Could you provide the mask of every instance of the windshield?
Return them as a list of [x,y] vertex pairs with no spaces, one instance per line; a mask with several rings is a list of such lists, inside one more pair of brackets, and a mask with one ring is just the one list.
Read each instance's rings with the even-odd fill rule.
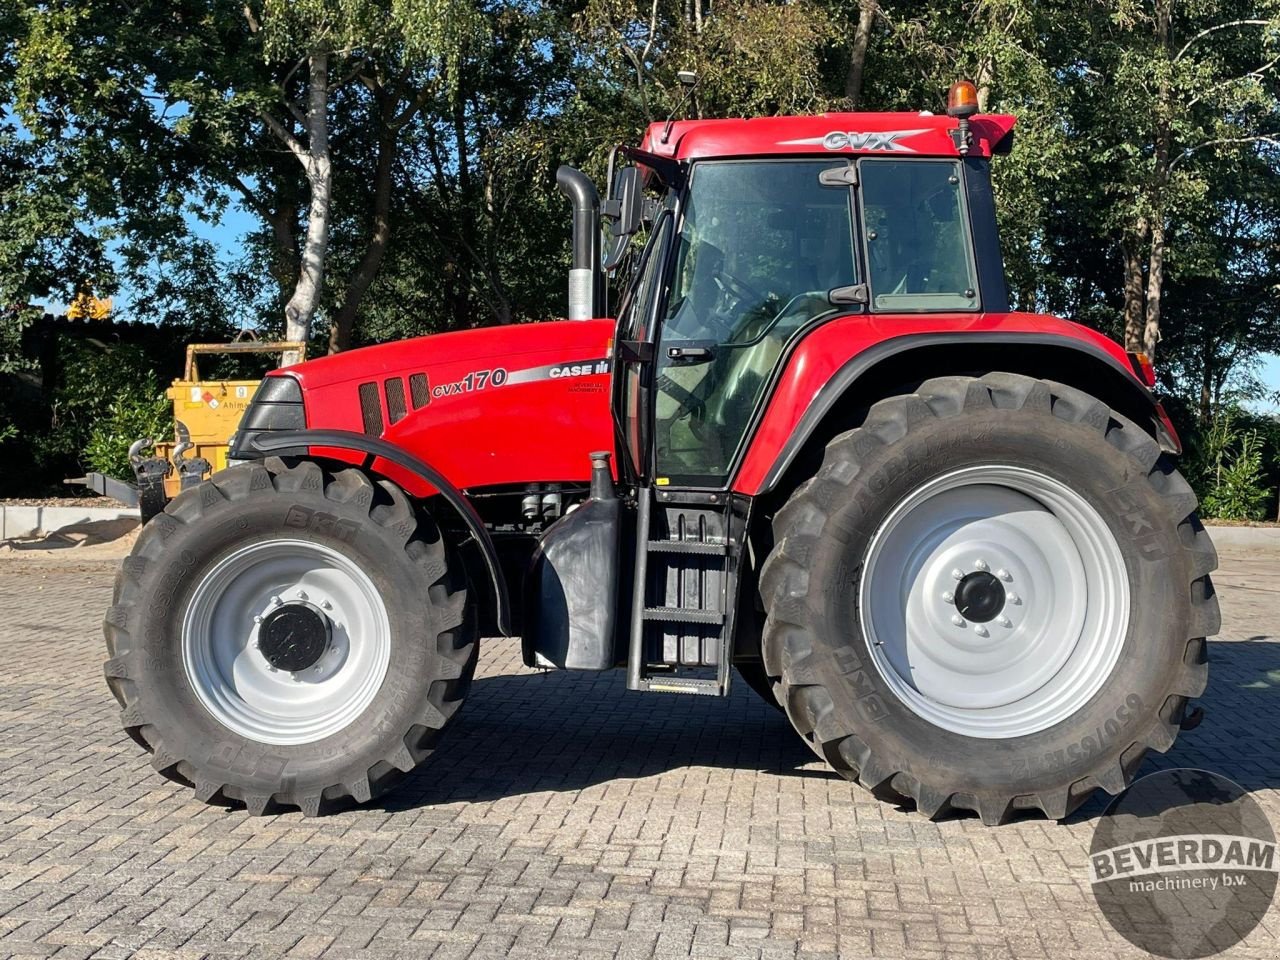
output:
[[[858,283],[853,240],[852,195],[847,183],[822,184],[820,174],[841,167],[829,159],[790,161],[724,161],[695,163],[683,212],[673,278],[657,355],[655,434],[659,475],[678,483],[717,484],[723,482],[757,404],[787,341],[800,329],[837,311],[828,298],[829,290]],[[693,363],[685,349],[695,344],[702,350]]]

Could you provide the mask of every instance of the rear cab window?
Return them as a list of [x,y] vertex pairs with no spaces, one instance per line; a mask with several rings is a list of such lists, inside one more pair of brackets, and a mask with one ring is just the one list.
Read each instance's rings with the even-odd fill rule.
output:
[[967,311],[980,309],[972,241],[966,218],[961,166],[958,161],[944,160],[863,158],[859,163],[862,230],[873,311],[882,312]]

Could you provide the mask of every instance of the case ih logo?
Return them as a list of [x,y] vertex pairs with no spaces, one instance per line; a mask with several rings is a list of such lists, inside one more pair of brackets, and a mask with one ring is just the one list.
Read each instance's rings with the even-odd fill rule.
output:
[[922,129],[870,132],[832,131],[822,137],[806,138],[786,141],[782,141],[780,145],[820,145],[830,151],[851,150],[874,150],[892,152],[915,152],[912,148],[898,142],[899,140],[909,138],[928,131]]

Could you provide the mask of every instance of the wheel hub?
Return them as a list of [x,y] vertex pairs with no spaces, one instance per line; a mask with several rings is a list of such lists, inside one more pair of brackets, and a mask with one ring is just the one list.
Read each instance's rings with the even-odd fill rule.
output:
[[316,742],[347,728],[373,701],[389,670],[392,645],[389,615],[378,588],[355,560],[326,545],[302,540],[280,539],[251,542],[220,558],[198,581],[188,602],[182,629],[183,663],[192,690],[217,721],[239,735],[262,743],[292,745]]
[[958,612],[968,621],[975,623],[986,623],[992,621],[1003,610],[1006,598],[1004,587],[1000,580],[991,573],[983,571],[974,571],[964,576],[957,586],[955,592],[955,602]]
[[1124,642],[1129,609],[1128,577],[1118,543],[1096,508],[1062,481],[1026,467],[993,464],[963,468],[930,480],[906,496],[887,516],[867,547],[859,597],[860,626],[869,641],[871,660],[894,694],[915,713],[939,727],[968,736],[1001,739],[1031,734],[1069,718],[1091,699],[1112,670]]
[[304,601],[294,601],[275,608],[263,618],[258,635],[259,651],[271,666],[280,670],[296,672],[308,669],[316,664],[328,650],[332,635],[332,624],[320,609]]

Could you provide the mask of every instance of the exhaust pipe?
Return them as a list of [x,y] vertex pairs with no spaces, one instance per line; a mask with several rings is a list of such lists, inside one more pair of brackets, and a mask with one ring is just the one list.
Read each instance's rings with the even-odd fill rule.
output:
[[597,316],[601,287],[599,267],[600,260],[599,195],[592,181],[581,171],[566,165],[558,168],[556,175],[557,187],[573,206],[572,227],[572,267],[570,271],[568,317],[572,320],[585,320]]

